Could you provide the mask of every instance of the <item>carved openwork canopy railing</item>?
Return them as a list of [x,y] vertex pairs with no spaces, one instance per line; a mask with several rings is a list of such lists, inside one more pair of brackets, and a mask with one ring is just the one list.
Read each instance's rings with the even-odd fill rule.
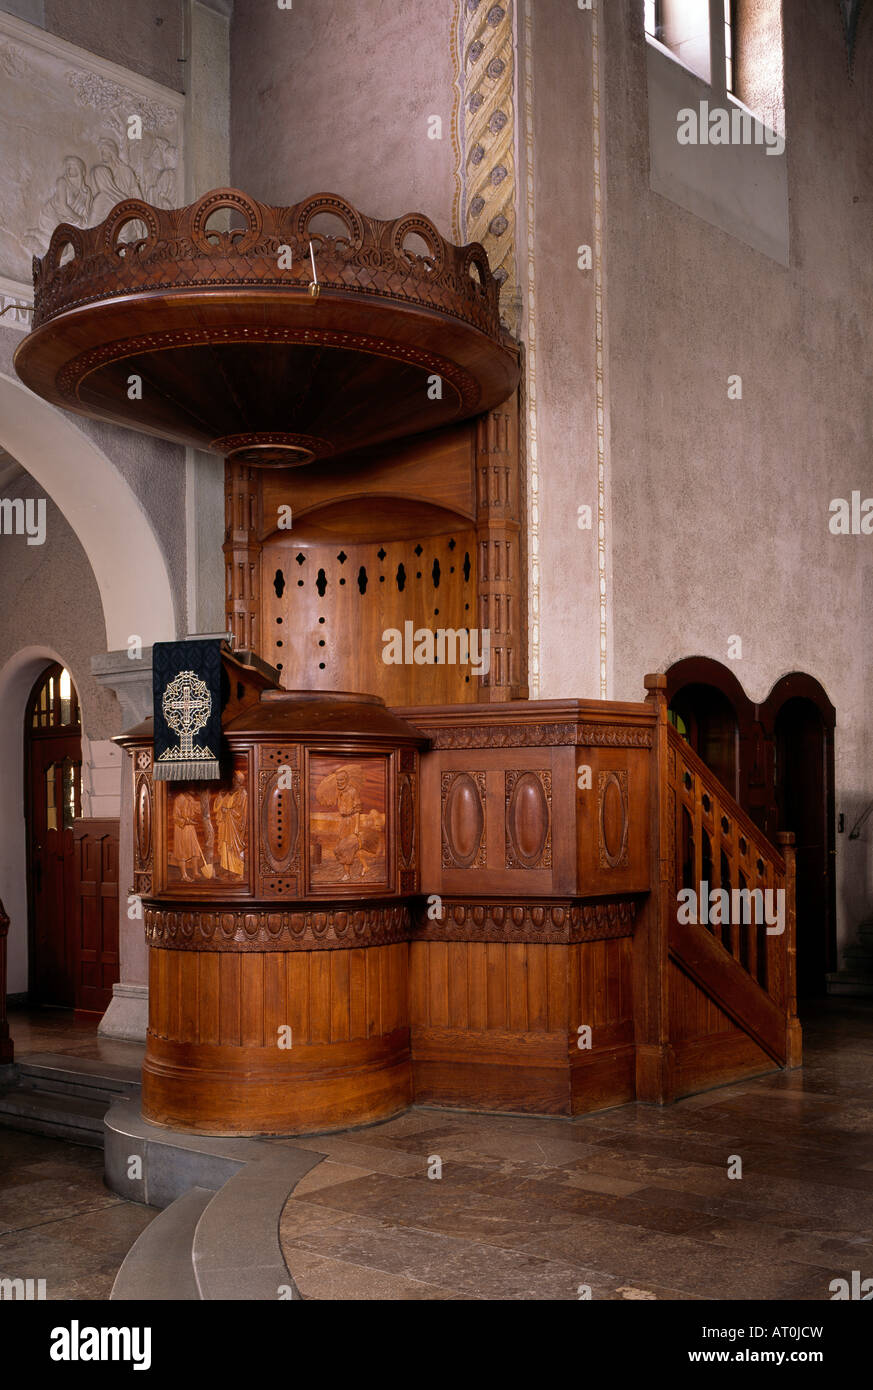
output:
[[299,463],[468,418],[504,401],[518,384],[518,353],[499,319],[499,289],[481,245],[453,246],[424,215],[410,214],[388,222],[366,216],[336,194],[317,194],[291,207],[270,207],[235,189],[216,189],[186,208],[165,210],[133,198],[118,204],[98,227],[83,230],[65,223],[56,228],[45,256],[34,261],[34,329],[16,353],[16,368],[28,387],[60,406],[258,463]]

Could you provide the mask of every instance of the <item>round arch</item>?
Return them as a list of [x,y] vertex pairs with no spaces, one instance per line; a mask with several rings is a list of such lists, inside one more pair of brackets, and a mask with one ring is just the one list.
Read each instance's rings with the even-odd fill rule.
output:
[[771,732],[778,713],[789,700],[801,698],[817,706],[826,729],[834,730],[836,722],[836,710],[824,688],[817,679],[805,673],[795,671],[783,676],[775,683],[766,699],[760,707],[760,716],[766,729]]
[[52,498],[76,534],[91,565],[101,596],[109,650],[125,648],[131,634],[139,635],[144,645],[176,636],[172,588],[163,553],[149,521],[134,493],[113,464],[82,431],[61,413],[9,376],[0,372],[0,446],[6,449]]
[[709,685],[719,690],[732,704],[739,718],[751,702],[735,673],[728,667],[713,658],[697,656],[680,659],[666,670],[668,703],[685,686],[693,684]]

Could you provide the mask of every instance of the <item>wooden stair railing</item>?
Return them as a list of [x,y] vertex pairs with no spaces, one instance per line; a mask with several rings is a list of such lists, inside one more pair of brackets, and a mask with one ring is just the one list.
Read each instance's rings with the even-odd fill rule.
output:
[[[794,836],[779,835],[783,853],[775,849],[673,727],[668,725],[667,783],[675,798],[675,876],[677,909],[669,928],[669,953],[779,1065],[796,1065],[793,1057],[800,1040],[796,1014],[796,982]],[[680,891],[689,889],[696,895],[680,908]],[[704,903],[706,893],[712,898],[711,905]]]
[[[801,1032],[796,1011],[795,836],[779,834],[780,851],[774,847],[668,721],[665,677],[649,676],[645,681],[657,713],[653,773],[653,892],[640,943],[636,988],[645,988],[645,1011],[640,1017],[638,1097],[663,1102],[674,1098],[674,1062],[667,974],[670,960],[778,1065],[792,1067],[801,1064]],[[713,890],[727,890],[727,902],[720,893],[713,898]]]
[[10,1035],[7,1013],[7,938],[10,920],[4,909],[2,901],[0,899],[0,1064],[10,1064],[14,1058],[14,1045]]

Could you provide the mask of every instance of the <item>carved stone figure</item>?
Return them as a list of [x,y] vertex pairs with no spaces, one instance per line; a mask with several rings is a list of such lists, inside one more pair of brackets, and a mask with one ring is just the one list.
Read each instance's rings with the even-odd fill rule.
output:
[[90,182],[94,190],[94,196],[90,218],[92,225],[104,220],[113,207],[122,200],[133,197],[143,198],[143,192],[136,174],[130,165],[122,160],[118,146],[114,140],[106,138],[99,142],[99,152],[102,163],[93,166],[90,172]]

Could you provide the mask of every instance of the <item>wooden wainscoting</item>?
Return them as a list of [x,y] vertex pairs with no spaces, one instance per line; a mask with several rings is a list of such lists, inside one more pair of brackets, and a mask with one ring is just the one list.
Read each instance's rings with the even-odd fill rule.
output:
[[444,921],[420,919],[410,950],[410,1017],[415,1095],[419,1102],[485,1110],[571,1115],[634,1099],[634,1034],[631,983],[631,939],[636,905],[632,899],[588,904],[569,902],[487,904],[444,899]]

